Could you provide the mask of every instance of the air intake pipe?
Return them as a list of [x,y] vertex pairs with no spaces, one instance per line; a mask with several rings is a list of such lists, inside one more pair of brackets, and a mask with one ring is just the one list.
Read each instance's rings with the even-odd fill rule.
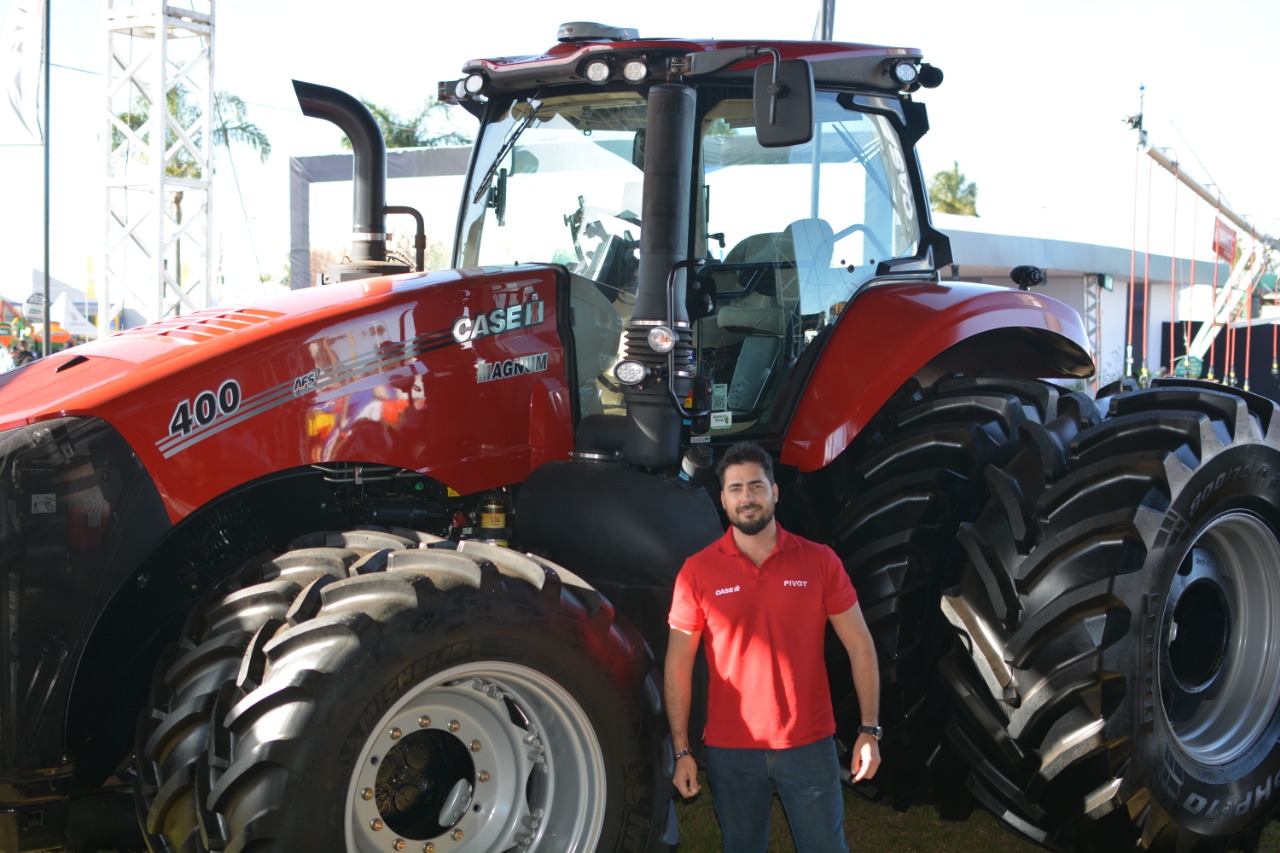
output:
[[386,260],[386,199],[387,159],[385,142],[377,123],[365,105],[351,95],[333,88],[295,80],[293,84],[302,113],[309,117],[324,119],[338,126],[351,141],[353,152],[353,228],[350,262],[329,267],[324,274],[323,283],[410,271],[406,264]]

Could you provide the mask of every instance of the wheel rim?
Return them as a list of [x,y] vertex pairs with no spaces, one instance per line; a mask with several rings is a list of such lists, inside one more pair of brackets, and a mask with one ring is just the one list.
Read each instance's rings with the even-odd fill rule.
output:
[[1174,576],[1166,601],[1162,626],[1161,694],[1167,721],[1177,742],[1191,758],[1207,766],[1224,766],[1249,752],[1268,731],[1280,706],[1280,633],[1273,615],[1280,610],[1280,581],[1274,568],[1280,564],[1280,545],[1270,527],[1260,517],[1248,512],[1228,512],[1202,530]]
[[582,852],[596,849],[605,811],[605,777],[602,751],[589,719],[575,699],[558,683],[536,670],[506,662],[480,662],[452,668],[412,687],[370,731],[350,780],[345,826],[348,849],[365,852],[418,851],[425,853],[460,853],[497,850]]

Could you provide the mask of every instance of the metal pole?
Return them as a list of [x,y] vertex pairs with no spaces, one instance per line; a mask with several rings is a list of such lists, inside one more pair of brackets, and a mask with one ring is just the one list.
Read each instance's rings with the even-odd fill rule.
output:
[[1187,186],[1208,203],[1219,207],[1219,213],[1256,240],[1274,250],[1280,251],[1280,240],[1260,232],[1229,208],[1222,204],[1221,198],[1212,194],[1204,187],[1189,177],[1178,168],[1178,164],[1158,149],[1148,146],[1146,152],[1151,159],[1175,176],[1177,180]]
[[44,305],[42,355],[47,356],[51,351],[50,288],[50,205],[51,163],[50,159],[51,95],[51,0],[44,0],[44,41],[43,62],[45,106],[43,121],[44,149],[44,202],[43,289]]
[[821,6],[818,24],[818,36],[820,40],[827,41],[833,41],[833,23],[835,7],[835,0],[821,0]]

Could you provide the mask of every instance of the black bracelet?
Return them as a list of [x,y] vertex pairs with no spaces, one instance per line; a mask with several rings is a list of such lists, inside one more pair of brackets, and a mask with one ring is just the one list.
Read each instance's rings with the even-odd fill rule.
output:
[[683,757],[687,756],[691,756],[691,748],[686,748],[676,753],[675,754],[673,759],[677,761]]

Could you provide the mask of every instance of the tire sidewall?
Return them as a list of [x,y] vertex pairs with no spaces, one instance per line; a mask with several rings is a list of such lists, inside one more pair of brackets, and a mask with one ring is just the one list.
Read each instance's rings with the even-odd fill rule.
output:
[[1253,747],[1225,765],[1211,766],[1199,762],[1178,743],[1165,714],[1160,692],[1160,671],[1165,603],[1177,570],[1201,535],[1217,519],[1229,512],[1247,511],[1261,518],[1274,530],[1280,530],[1280,451],[1266,443],[1231,446],[1206,460],[1175,493],[1159,524],[1144,570],[1117,583],[1117,589],[1128,586],[1137,658],[1125,672],[1141,674],[1131,679],[1130,698],[1135,710],[1132,721],[1135,773],[1126,776],[1147,787],[1175,824],[1205,837],[1229,836],[1260,820],[1280,799],[1280,708],[1274,709],[1266,728]]

